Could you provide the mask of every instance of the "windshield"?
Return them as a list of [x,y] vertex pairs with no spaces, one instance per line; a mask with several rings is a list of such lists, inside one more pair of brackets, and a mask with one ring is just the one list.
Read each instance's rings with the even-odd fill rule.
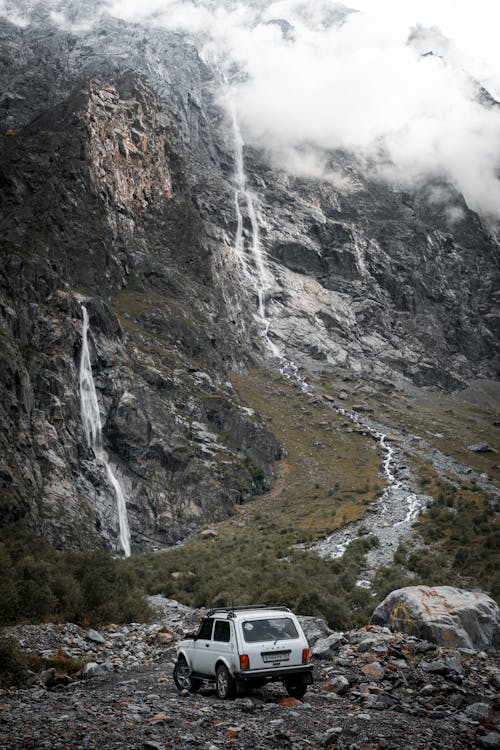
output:
[[270,641],[294,639],[299,637],[296,627],[292,619],[285,617],[271,618],[243,621],[242,628],[245,641],[251,643],[255,642]]

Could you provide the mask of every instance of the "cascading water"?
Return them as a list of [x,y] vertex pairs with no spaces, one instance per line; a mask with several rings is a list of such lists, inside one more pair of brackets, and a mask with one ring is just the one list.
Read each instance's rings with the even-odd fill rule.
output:
[[[263,329],[263,336],[268,349],[274,357],[281,357],[279,349],[269,338],[270,320],[267,315],[266,308],[266,297],[274,284],[274,279],[267,266],[260,236],[260,223],[256,196],[248,187],[244,163],[244,142],[234,106],[230,106],[233,130],[235,165],[234,179],[235,205],[237,220],[237,226],[234,246],[234,250],[248,280],[252,282],[258,301],[258,317]],[[246,253],[245,240],[243,229],[243,216],[241,204],[244,200],[252,234],[250,246],[250,263]],[[250,270],[253,265],[254,271],[253,277]]]
[[82,422],[88,445],[92,450],[98,463],[102,465],[109,483],[112,487],[116,498],[119,526],[119,539],[125,558],[131,555],[130,534],[125,496],[119,481],[113,471],[106,452],[103,447],[102,429],[98,401],[92,371],[88,343],[89,318],[87,308],[82,304],[83,323],[82,328],[82,343],[79,372],[79,381]]

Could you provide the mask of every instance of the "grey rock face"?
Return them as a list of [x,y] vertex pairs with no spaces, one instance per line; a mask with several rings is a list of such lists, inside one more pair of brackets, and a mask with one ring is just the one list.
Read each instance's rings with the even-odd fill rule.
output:
[[[281,447],[257,417],[243,408],[226,380],[226,366],[238,367],[247,358],[229,320],[221,288],[215,283],[212,267],[216,262],[212,244],[187,183],[188,168],[182,161],[182,134],[171,132],[166,111],[148,87],[135,75],[127,74],[107,83],[93,79],[77,87],[68,96],[24,125],[42,103],[28,81],[22,107],[6,117],[17,125],[2,142],[2,205],[6,208],[0,272],[0,314],[2,318],[1,447],[2,519],[28,518],[32,526],[58,547],[85,549],[101,546],[119,551],[117,511],[110,482],[86,445],[81,424],[78,385],[78,367],[81,344],[81,302],[84,298],[90,315],[91,354],[107,452],[126,494],[133,550],[163,546],[194,532],[198,526],[231,514],[235,504],[266,488],[270,462],[281,456]],[[34,37],[17,63],[25,73],[41,50]],[[21,43],[19,28],[2,27],[12,49]],[[63,82],[55,74],[52,100],[74,81]],[[57,59],[57,45],[66,34],[55,32],[47,41]],[[179,52],[173,37],[162,42],[174,57]],[[203,64],[186,48],[187,55],[199,75]],[[73,78],[80,77],[79,63],[75,63]],[[3,71],[8,80],[15,70]]]
[[320,618],[309,616],[299,616],[299,620],[307,640],[311,647],[315,645],[319,640],[326,638],[333,633],[324,620]]
[[[376,609],[370,621],[374,624],[388,626],[394,631],[405,632],[444,646],[483,649],[495,644],[500,627],[500,611],[495,601],[482,592],[471,592],[446,586],[434,587],[416,586],[395,590]],[[443,669],[448,672],[455,667],[444,662],[439,664],[435,663],[431,671],[439,673]]]

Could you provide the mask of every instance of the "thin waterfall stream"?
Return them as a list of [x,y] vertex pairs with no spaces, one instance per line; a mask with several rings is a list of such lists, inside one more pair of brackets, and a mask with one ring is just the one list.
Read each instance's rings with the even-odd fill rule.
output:
[[82,328],[82,342],[79,372],[79,384],[82,422],[88,446],[92,449],[97,463],[101,465],[112,488],[116,499],[119,528],[119,540],[125,557],[129,557],[131,553],[130,531],[129,527],[125,495],[122,487],[112,468],[106,452],[103,447],[102,428],[98,401],[92,371],[88,343],[89,321],[88,311],[85,306],[81,305],[83,321]]
[[429,500],[428,496],[415,493],[413,489],[413,479],[403,462],[399,460],[399,451],[388,439],[387,435],[380,431],[380,425],[373,423],[371,419],[331,402],[330,404],[337,413],[348,418],[377,440],[383,451],[382,472],[387,481],[387,486],[377,500],[367,510],[367,517],[348,524],[336,530],[329,536],[314,546],[322,556],[327,556],[335,559],[341,557],[350,543],[368,530],[365,529],[366,518],[369,518],[369,532],[378,538],[378,546],[367,553],[367,579],[358,583],[370,586],[370,578],[377,566],[390,564],[400,541],[411,533],[411,528],[419,513]]

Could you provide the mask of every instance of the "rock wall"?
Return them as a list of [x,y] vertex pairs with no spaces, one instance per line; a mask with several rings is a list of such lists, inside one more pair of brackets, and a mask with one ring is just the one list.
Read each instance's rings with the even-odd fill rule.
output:
[[182,165],[165,122],[167,117],[149,89],[136,76],[128,75],[111,84],[92,80],[75,89],[68,99],[32,120],[27,126],[4,136],[2,160],[2,200],[7,209],[2,254],[1,300],[2,334],[2,516],[4,521],[27,515],[33,527],[58,547],[85,549],[101,545],[119,550],[117,513],[112,488],[84,439],[80,415],[78,377],[82,316],[80,302],[84,300],[90,314],[91,350],[107,450],[126,493],[133,550],[172,544],[205,522],[231,514],[233,507],[265,487],[271,461],[281,456],[281,448],[255,415],[249,416],[226,381],[225,369],[244,361],[244,352],[225,318],[226,305],[213,279],[209,242],[199,213],[191,202]]

